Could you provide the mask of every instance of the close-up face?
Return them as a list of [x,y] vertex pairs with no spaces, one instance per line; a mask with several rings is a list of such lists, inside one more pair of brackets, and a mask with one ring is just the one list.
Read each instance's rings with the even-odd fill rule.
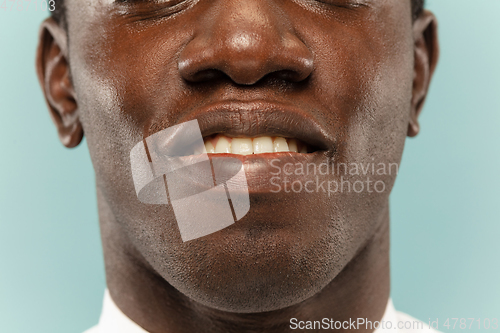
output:
[[[406,137],[417,133],[416,116],[421,106],[417,90],[426,90],[414,82],[421,80],[415,70],[415,43],[410,0],[158,0],[152,1],[66,0],[67,55],[77,120],[71,120],[83,129],[95,171],[100,214],[107,222],[102,225],[103,237],[115,237],[129,244],[129,253],[139,265],[149,267],[180,292],[203,305],[232,312],[259,312],[279,309],[296,304],[318,293],[335,278],[388,220],[388,199],[395,180]],[[135,145],[155,133],[194,119],[198,120],[202,136],[216,146],[220,140],[235,141],[229,154],[207,154],[211,158],[218,156],[236,157],[242,161],[248,184],[250,208],[247,214],[231,226],[209,235],[183,242],[172,206],[146,204],[137,199],[129,154]],[[289,149],[297,142],[298,150],[246,155],[238,154],[238,143],[261,137],[265,140],[286,141]],[[330,166],[330,172],[314,172],[323,162]]]

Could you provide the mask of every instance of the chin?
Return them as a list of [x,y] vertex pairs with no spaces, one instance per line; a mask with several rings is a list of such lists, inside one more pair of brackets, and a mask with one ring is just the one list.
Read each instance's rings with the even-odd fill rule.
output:
[[174,232],[177,224],[170,211],[151,212],[150,217],[165,216],[161,219],[151,218],[135,224],[149,227],[137,229],[137,234],[130,234],[131,239],[136,239],[139,251],[156,273],[170,285],[191,300],[209,308],[234,313],[255,313],[273,311],[296,305],[316,295],[329,284],[353,258],[370,233],[371,226],[365,221],[373,221],[370,217],[361,215],[359,210],[349,211],[344,198],[304,196],[286,194],[282,195],[251,195],[252,208],[247,216],[229,227],[210,235],[189,241],[183,242],[178,232]]
[[244,228],[229,228],[223,231],[183,245],[171,251],[169,256],[163,259],[166,264],[156,268],[160,275],[175,288],[192,300],[210,308],[228,312],[241,313],[255,313],[272,311],[286,308],[297,304],[315,295],[330,283],[347,263],[337,258],[347,258],[338,251],[346,246],[340,241],[347,238],[329,231],[317,229],[306,232],[297,225],[294,229],[284,228],[272,231],[243,230]]

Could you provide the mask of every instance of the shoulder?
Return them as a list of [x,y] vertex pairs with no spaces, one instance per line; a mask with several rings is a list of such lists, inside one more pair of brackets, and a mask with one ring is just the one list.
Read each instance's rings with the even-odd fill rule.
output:
[[398,333],[441,333],[436,330],[430,327],[428,323],[425,323],[405,313],[398,311],[396,311],[397,316],[398,320]]

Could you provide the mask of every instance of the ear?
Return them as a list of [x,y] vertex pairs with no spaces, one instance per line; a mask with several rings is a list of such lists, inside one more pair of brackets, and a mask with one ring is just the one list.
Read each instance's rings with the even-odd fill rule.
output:
[[437,64],[439,56],[439,48],[437,28],[437,19],[430,11],[424,10],[422,14],[416,19],[413,25],[414,47],[414,72],[413,89],[410,119],[407,136],[412,137],[416,136],[420,130],[418,119],[424,104],[428,91],[431,79]]
[[76,95],[71,81],[69,64],[68,60],[67,37],[66,31],[55,22],[52,18],[48,18],[41,24],[36,57],[36,65],[37,75],[45,97],[49,110],[52,119],[57,128],[60,140],[66,147],[71,148],[75,147],[82,141],[83,135],[83,129],[78,116],[78,109]]

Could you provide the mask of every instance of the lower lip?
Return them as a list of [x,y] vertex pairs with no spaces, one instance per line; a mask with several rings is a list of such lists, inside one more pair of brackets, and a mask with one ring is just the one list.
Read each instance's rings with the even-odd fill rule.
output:
[[[327,160],[327,154],[325,151],[318,151],[313,153],[303,154],[289,152],[258,154],[247,155],[227,154],[207,154],[210,159],[218,157],[229,157],[239,159],[243,164],[248,186],[248,190],[250,194],[256,194],[275,193],[271,191],[277,187],[273,184],[273,178],[287,177],[290,182],[299,181],[304,183],[312,176],[305,174],[297,174],[294,172],[299,165],[303,164],[303,170],[307,170],[307,164],[313,164],[317,166]],[[231,170],[224,170],[224,164],[219,171],[229,173]],[[287,170],[287,174],[283,173]]]
[[[244,191],[251,195],[262,194],[274,194],[278,193],[276,184],[283,184],[285,180],[290,183],[298,181],[304,184],[315,176],[308,172],[294,172],[300,168],[303,170],[309,170],[308,166],[313,165],[317,168],[323,163],[328,160],[329,155],[327,151],[315,151],[317,152],[305,154],[292,152],[269,153],[261,154],[242,155],[225,153],[214,154],[210,152],[207,156],[211,162],[213,171],[214,162],[213,159],[222,158],[231,158],[241,160],[244,169],[247,187]],[[203,192],[214,188],[207,185],[206,174],[203,169],[190,171],[186,174],[177,174],[178,184],[182,184],[182,188],[190,189],[197,193]],[[217,173],[220,175],[235,175],[234,164],[227,163],[217,164]],[[201,161],[194,156],[179,157],[184,161],[180,164],[189,165],[193,163],[193,158],[199,162]],[[233,193],[237,194],[238,190],[233,189]],[[222,187],[221,190],[225,191]]]

